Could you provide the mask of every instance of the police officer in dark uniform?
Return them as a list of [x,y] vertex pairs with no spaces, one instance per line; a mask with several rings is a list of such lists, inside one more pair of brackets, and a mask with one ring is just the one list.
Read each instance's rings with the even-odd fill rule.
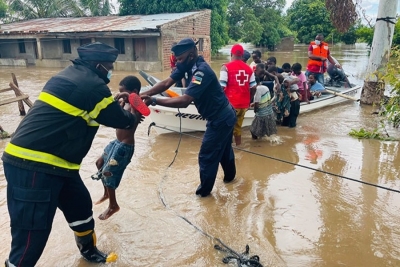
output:
[[[190,103],[194,103],[200,115],[207,120],[206,128],[199,154],[200,180],[200,184],[195,193],[203,197],[210,195],[214,185],[219,165],[220,163],[224,172],[224,182],[230,182],[235,178],[236,172],[234,153],[232,147],[233,128],[236,121],[236,114],[225,95],[214,72],[201,56],[198,56],[196,44],[192,39],[188,38],[182,40],[171,49],[177,58],[177,69],[166,79],[158,83],[150,90],[142,93],[142,98],[146,100],[146,104],[159,105],[168,107],[183,108],[187,107]],[[191,74],[192,78],[183,96],[172,98],[158,98],[150,96],[163,92],[185,76],[185,72]]]
[[79,174],[80,163],[89,150],[100,124],[116,128],[129,128],[134,126],[139,118],[129,112],[122,109],[112,96],[107,85],[111,76],[113,65],[118,55],[118,50],[102,43],[97,42],[77,48],[79,56],[71,65],[53,77],[47,82],[33,106],[18,127],[10,142],[6,147],[2,157],[7,185],[7,203],[10,216],[12,241],[10,254],[5,266],[26,266],[33,267],[40,258],[50,233],[57,207],[62,211],[69,226],[74,232],[76,242],[82,256],[90,262],[111,262],[116,260],[115,253],[105,254],[97,249],[91,197]]

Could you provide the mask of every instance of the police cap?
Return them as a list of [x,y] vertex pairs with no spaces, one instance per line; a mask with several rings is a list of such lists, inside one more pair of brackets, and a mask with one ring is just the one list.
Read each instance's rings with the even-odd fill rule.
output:
[[191,38],[185,38],[180,41],[175,45],[171,48],[171,51],[175,54],[173,55],[178,56],[184,53],[197,45],[198,42],[194,42]]
[[115,62],[118,56],[118,50],[115,48],[100,42],[93,42],[95,43],[86,44],[79,47],[77,49],[78,54],[80,59],[87,61],[106,62]]

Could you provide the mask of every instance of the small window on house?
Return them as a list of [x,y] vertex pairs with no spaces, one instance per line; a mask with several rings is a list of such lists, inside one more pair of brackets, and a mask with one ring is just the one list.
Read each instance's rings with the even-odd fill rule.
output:
[[63,53],[71,54],[71,48],[70,39],[65,39],[67,40],[63,40]]
[[81,46],[87,44],[91,43],[91,39],[80,39],[80,44]]
[[125,54],[125,50],[124,39],[122,38],[115,38],[114,40],[114,44],[115,48],[119,51],[119,54]]
[[199,38],[198,43],[198,50],[201,51],[205,51],[203,50],[204,48],[204,39],[203,38]]
[[25,44],[23,39],[19,39],[18,41],[19,49],[19,53],[26,53]]

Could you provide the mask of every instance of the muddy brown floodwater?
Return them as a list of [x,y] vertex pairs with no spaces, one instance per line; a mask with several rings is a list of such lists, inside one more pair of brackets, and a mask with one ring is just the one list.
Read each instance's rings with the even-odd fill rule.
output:
[[[117,191],[117,196],[121,210],[106,221],[96,219],[107,208],[107,202],[93,207],[99,248],[106,251],[115,251],[119,256],[118,261],[107,266],[194,266],[198,267],[225,266],[221,261],[224,255],[213,248],[215,241],[207,237],[179,216],[185,217],[194,225],[208,234],[220,239],[235,250],[242,252],[248,243],[251,253],[259,255],[263,266],[307,267],[312,266],[400,266],[400,194],[326,174],[326,172],[395,189],[400,189],[399,172],[400,160],[398,142],[386,142],[374,140],[357,140],[348,135],[351,129],[374,129],[380,120],[372,112],[373,108],[350,101],[300,115],[296,129],[278,127],[278,134],[282,143],[272,143],[267,140],[253,141],[248,130],[244,129],[242,151],[236,150],[237,178],[235,183],[224,185],[220,171],[211,197],[202,199],[193,194],[199,182],[197,160],[201,140],[183,135],[175,163],[169,168],[179,141],[178,133],[159,135],[153,130],[147,135],[150,119],[146,119],[137,130],[135,154]],[[80,258],[73,236],[61,212],[57,211],[51,234],[43,254],[36,266],[93,266]],[[12,72],[16,74],[21,90],[35,100],[46,81],[61,69],[1,67],[0,72],[0,89],[8,87]],[[94,201],[103,194],[102,184],[89,178],[96,170],[95,161],[109,141],[115,137],[115,130],[101,126],[91,148],[82,165],[81,175]],[[342,64],[352,82],[361,83],[368,60],[368,48],[363,44],[330,48],[333,54]],[[6,197],[6,183],[2,166],[0,164],[0,261],[7,258],[11,242]],[[307,46],[296,46],[293,52],[264,53],[262,57],[277,56],[278,64],[299,62],[305,67],[307,60]],[[8,132],[13,132],[21,120],[16,103],[0,107],[0,123]],[[118,83],[125,75],[138,73],[115,71],[110,84],[112,91],[116,92]],[[222,63],[228,59],[226,54],[213,59],[212,65],[217,74]],[[169,76],[167,72],[153,74],[161,79]],[[1,153],[9,140],[0,140]],[[396,134],[396,129],[388,129],[389,133]],[[194,133],[195,137],[201,137],[202,133]],[[223,52],[230,51],[228,46]],[[1,93],[4,99],[7,93]]]

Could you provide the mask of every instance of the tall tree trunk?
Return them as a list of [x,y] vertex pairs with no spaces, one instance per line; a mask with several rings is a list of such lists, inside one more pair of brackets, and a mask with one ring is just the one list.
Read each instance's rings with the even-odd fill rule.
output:
[[376,24],[375,25],[374,35],[371,50],[367,71],[367,75],[365,79],[360,99],[361,103],[370,105],[375,104],[379,105],[384,93],[384,82],[380,79],[389,60],[391,46],[393,37],[396,13],[397,10],[398,0],[380,0]]

